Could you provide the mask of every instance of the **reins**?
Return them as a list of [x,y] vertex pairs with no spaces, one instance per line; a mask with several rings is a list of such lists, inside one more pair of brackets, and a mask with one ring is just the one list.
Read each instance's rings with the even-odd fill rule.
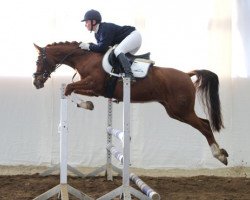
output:
[[[59,64],[57,64],[54,71],[61,66],[66,59],[78,50],[78,48],[75,49],[68,54],[61,60]],[[72,82],[74,82],[74,79],[77,73],[76,69],[74,70],[76,71],[72,78]]]
[[74,71],[76,71],[73,76],[72,79],[72,83],[74,83],[74,79],[77,73],[77,70]]
[[62,59],[59,64],[56,64],[54,71],[61,66],[66,59],[78,50],[78,48],[77,48],[73,50]]

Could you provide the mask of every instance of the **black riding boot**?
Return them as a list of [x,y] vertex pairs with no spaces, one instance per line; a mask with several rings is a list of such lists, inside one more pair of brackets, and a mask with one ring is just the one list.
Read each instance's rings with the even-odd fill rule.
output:
[[123,68],[125,73],[125,77],[129,77],[131,80],[131,82],[136,82],[136,80],[131,70],[131,65],[126,57],[124,53],[120,53],[117,57]]

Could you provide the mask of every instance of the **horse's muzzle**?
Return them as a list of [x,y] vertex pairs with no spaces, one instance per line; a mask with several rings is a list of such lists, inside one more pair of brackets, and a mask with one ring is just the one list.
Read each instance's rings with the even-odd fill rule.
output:
[[36,88],[37,89],[39,89],[44,87],[44,82],[42,80],[38,79],[34,79],[33,84]]

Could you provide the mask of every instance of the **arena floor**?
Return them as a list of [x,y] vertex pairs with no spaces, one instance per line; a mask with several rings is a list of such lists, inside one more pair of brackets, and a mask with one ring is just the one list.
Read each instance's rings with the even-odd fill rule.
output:
[[[250,200],[250,168],[238,167],[236,168],[229,168],[213,170],[181,170],[177,169],[165,170],[146,170],[132,169],[143,180],[161,195],[162,200],[209,200],[213,199],[220,200]],[[59,184],[59,175],[53,175],[46,177],[41,177],[38,172],[46,169],[42,167],[38,168],[21,166],[15,167],[2,166],[0,172],[0,200],[30,200],[55,186]],[[94,198],[97,198],[120,186],[121,184],[121,177],[115,177],[113,182],[107,180],[102,176],[90,178],[78,178],[73,176],[69,176],[68,181],[70,185]],[[77,198],[71,197],[69,198],[73,200]],[[55,197],[50,199],[57,199],[57,195]],[[84,169],[85,171],[92,169]]]

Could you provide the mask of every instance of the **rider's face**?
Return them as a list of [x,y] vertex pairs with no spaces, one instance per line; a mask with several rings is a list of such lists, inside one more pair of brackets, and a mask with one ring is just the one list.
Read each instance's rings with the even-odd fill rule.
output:
[[[86,22],[85,20],[85,26],[90,32],[91,30],[91,20],[87,20]],[[93,24],[96,24],[96,22],[97,21],[93,20]],[[95,30],[95,26],[93,26],[93,30]]]

